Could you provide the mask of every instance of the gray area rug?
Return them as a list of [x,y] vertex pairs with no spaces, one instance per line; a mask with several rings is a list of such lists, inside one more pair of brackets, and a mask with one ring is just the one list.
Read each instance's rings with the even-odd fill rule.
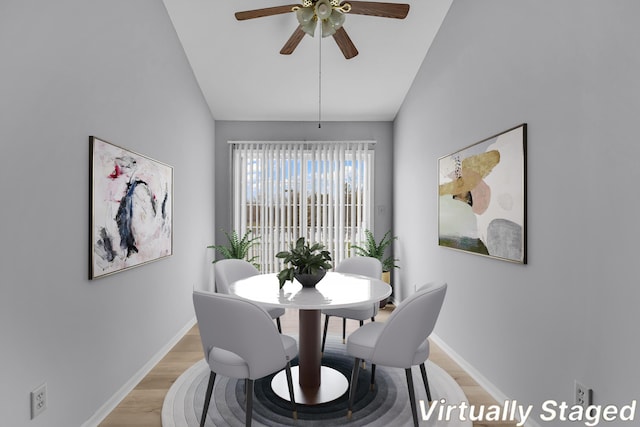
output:
[[[300,426],[318,427],[323,426],[369,426],[373,427],[402,426],[413,426],[412,418],[404,370],[380,366],[376,367],[376,389],[369,392],[370,368],[367,364],[367,369],[360,371],[352,419],[347,421],[347,395],[333,402],[314,407],[298,405],[299,420],[292,420],[289,403],[274,395],[270,388],[270,377],[256,382],[253,412],[253,427]],[[162,427],[184,427],[199,426],[210,369],[203,359],[184,372],[175,382],[166,395],[162,410]],[[243,381],[217,376],[207,419],[206,426],[243,426],[245,418]],[[443,369],[428,361],[426,365],[433,400],[446,399],[446,404],[457,404],[467,400],[461,388]],[[341,371],[348,376],[353,365],[353,359],[345,354],[346,348],[337,337],[330,337],[327,342],[323,363]],[[460,421],[456,415],[449,420],[438,420],[435,415],[428,420],[423,420],[418,406],[419,425],[439,427],[471,427],[473,423]],[[418,367],[413,367],[413,377],[417,402],[423,401],[428,411],[426,395]]]

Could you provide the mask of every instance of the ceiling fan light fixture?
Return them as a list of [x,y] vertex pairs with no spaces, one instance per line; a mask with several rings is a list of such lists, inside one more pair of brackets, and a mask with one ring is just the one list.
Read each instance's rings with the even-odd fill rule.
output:
[[301,8],[297,8],[296,11],[296,16],[298,21],[300,25],[305,25],[310,21],[314,20],[315,12],[313,8],[311,7],[305,7]]
[[315,13],[318,19],[324,21],[329,18],[333,11],[333,8],[329,0],[318,0],[315,4]]
[[319,20],[322,21],[321,37],[333,36],[338,46],[347,60],[357,56],[358,52],[343,26],[346,14],[365,15],[399,19],[405,19],[410,9],[410,4],[391,3],[376,1],[334,0],[299,0],[301,4],[294,4],[237,12],[235,14],[236,19],[240,21],[257,18],[295,12],[299,25],[279,52],[284,55],[291,55],[305,35],[313,37]]
[[324,20],[326,21],[322,21],[322,37],[324,38],[330,36],[334,34],[336,30],[332,28],[328,20]]
[[343,26],[345,19],[345,15],[337,10],[333,10],[331,14],[328,19],[322,21],[322,36],[327,37],[333,35],[337,30]]
[[314,37],[316,25],[317,25],[317,20],[314,19],[308,23],[302,26],[301,27],[303,31],[307,34],[312,37]]
[[314,7],[304,7],[296,9],[296,16],[299,23],[301,27],[304,32],[312,37],[314,36],[317,20],[315,13]]

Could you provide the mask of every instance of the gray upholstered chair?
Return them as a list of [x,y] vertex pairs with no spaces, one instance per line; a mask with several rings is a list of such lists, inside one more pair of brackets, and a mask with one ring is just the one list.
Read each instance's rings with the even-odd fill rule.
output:
[[[250,263],[245,260],[235,259],[224,259],[218,261],[214,264],[216,281],[216,290],[218,293],[229,294],[229,286],[234,282],[249,277],[260,274],[258,270]],[[278,330],[282,334],[280,318],[286,311],[282,308],[268,308],[267,311],[272,319],[276,319]]]
[[[360,306],[348,308],[331,309],[321,310],[325,317],[321,352],[324,352],[329,320],[331,316],[342,318],[342,333],[343,343],[345,342],[346,330],[346,319],[358,320],[362,327],[364,320],[369,319],[373,322],[378,312],[379,306],[379,302],[367,304]],[[382,274],[382,264],[377,258],[357,256],[343,260],[333,271],[344,273],[361,275],[377,279],[380,279]]]
[[233,378],[246,379],[246,426],[251,426],[254,381],[285,368],[294,418],[297,419],[297,415],[290,366],[290,362],[297,354],[297,343],[292,337],[278,333],[265,309],[251,301],[232,295],[194,291],[193,300],[205,358],[210,368],[210,374],[200,426],[204,426],[213,389],[214,382],[217,374]]
[[374,387],[375,375],[375,365],[380,365],[405,369],[414,423],[418,427],[418,419],[411,367],[419,364],[428,400],[432,401],[424,362],[429,358],[429,344],[428,337],[434,328],[443,303],[447,287],[447,283],[442,283],[424,287],[400,303],[385,322],[370,323],[361,327],[350,335],[347,341],[347,353],[355,358],[350,384],[349,406],[348,417],[351,417],[354,395],[354,390],[357,383],[360,361],[368,360],[372,363],[371,378],[371,386]]

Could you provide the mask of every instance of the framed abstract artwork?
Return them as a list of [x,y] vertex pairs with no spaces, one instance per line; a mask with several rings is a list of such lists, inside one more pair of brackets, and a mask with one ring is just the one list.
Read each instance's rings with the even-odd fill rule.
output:
[[164,258],[173,254],[172,206],[173,202],[173,167],[92,136],[90,136],[90,174],[91,178],[90,193],[90,279],[95,279]]
[[513,262],[526,264],[526,152],[527,124],[522,124],[518,126],[483,140],[454,153],[438,159],[439,186],[438,209],[438,234],[440,246],[451,248]]

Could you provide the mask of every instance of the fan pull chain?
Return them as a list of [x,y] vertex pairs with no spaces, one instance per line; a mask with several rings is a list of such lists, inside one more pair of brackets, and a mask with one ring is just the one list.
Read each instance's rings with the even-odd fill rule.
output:
[[318,128],[321,128],[321,112],[322,90],[321,76],[322,72],[322,51],[321,47],[322,41],[322,37],[319,37],[319,66],[318,77],[319,75],[318,82],[318,97],[319,101],[318,110]]

